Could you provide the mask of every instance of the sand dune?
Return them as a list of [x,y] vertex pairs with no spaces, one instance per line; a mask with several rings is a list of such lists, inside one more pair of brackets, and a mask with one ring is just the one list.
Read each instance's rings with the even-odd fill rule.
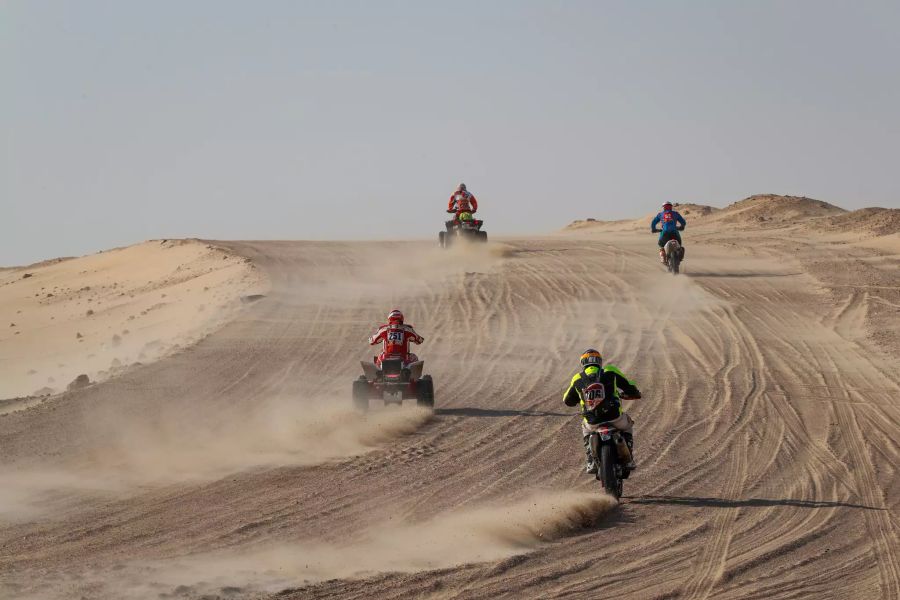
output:
[[[780,229],[803,228],[807,230],[875,235],[888,235],[900,232],[900,209],[871,208],[849,211],[822,201],[803,197],[762,194],[749,197],[721,208],[689,203],[675,203],[673,207],[689,220],[692,230],[698,226],[736,228],[742,231],[749,229]],[[574,221],[565,228],[566,232],[647,230],[656,212],[634,220],[607,221],[592,219]]]
[[715,213],[710,220],[742,226],[751,223],[770,226],[775,224],[794,223],[803,220],[841,215],[847,211],[823,201],[802,197],[771,195],[754,195],[730,205],[724,209]]
[[[0,417],[0,597],[33,598],[551,598],[899,598],[900,594],[900,480],[897,476],[900,383],[895,366],[900,350],[900,235],[874,235],[868,215],[891,220],[893,213],[847,213],[813,201],[760,197],[692,218],[685,236],[688,252],[683,274],[675,278],[661,270],[654,239],[632,222],[589,224],[554,235],[504,240],[504,244],[440,251],[430,242],[222,242],[229,254],[249,258],[270,284],[267,296],[185,351],[124,372],[106,381]],[[638,470],[626,484],[624,498],[614,507],[582,469],[578,416],[559,399],[581,349],[594,345],[637,382],[645,397],[625,405],[635,418]],[[364,339],[393,306],[400,306],[427,341],[419,351],[436,383],[436,412],[374,411],[364,420],[348,412],[350,383],[372,351]],[[859,232],[833,232],[819,224],[853,225],[860,218]],[[744,225],[764,207],[766,220]]]
[[837,232],[850,232],[868,234],[876,236],[893,235],[900,233],[900,209],[870,208],[865,208],[824,219],[821,224],[817,223],[822,229]]
[[[86,374],[91,381],[103,380],[137,362],[148,363],[178,348],[194,343],[229,319],[240,305],[240,296],[265,286],[261,276],[242,258],[197,241],[154,241],[84,257],[42,263],[0,272],[0,358],[0,399],[62,392],[79,374]],[[22,403],[8,403],[11,408]]]

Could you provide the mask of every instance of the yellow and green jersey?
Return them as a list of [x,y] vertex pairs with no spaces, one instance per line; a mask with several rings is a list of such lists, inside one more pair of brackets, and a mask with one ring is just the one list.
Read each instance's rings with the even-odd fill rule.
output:
[[620,390],[627,396],[641,396],[638,388],[615,365],[607,365],[602,368],[592,365],[573,376],[570,385],[564,394],[563,399],[566,405],[573,406],[580,405],[585,421],[591,424],[599,423],[615,419],[621,414],[621,403],[619,395]]

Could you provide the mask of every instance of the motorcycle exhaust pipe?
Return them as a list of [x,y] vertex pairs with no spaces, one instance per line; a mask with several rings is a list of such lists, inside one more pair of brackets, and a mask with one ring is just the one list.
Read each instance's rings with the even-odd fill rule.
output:
[[615,436],[615,441],[617,449],[619,456],[623,463],[627,463],[631,462],[632,458],[631,452],[624,438],[620,433]]

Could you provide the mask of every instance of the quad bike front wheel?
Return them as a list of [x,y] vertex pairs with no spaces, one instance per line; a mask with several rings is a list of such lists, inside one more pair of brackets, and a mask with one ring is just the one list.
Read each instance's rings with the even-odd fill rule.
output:
[[417,406],[426,408],[433,409],[434,405],[434,395],[433,382],[430,375],[425,375],[417,382],[416,389],[416,402]]
[[439,231],[439,246],[443,248],[446,247],[446,233],[445,231],[441,231],[440,233]]
[[369,384],[365,376],[360,376],[357,380],[353,382],[353,386],[352,395],[354,408],[359,411],[364,413],[368,411],[369,405]]

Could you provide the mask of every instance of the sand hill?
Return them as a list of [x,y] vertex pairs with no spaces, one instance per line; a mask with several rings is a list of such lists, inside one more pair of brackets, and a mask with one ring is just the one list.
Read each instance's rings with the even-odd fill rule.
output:
[[[608,221],[592,218],[577,220],[567,226],[565,230],[571,231],[588,230],[633,230],[646,229],[657,213],[653,213],[637,219],[628,219]],[[692,203],[674,203],[673,207],[686,217],[693,219],[705,219],[719,213],[721,209],[710,206]]]
[[[900,330],[900,237],[887,235],[862,243],[806,225],[835,219],[890,220],[895,213],[843,213],[813,200],[760,197],[690,220],[711,222],[691,229],[684,274],[673,278],[660,265],[646,224],[508,239],[499,253],[494,244],[439,249],[433,241],[154,243],[2,274],[1,309],[16,325],[3,331],[1,368],[13,357],[15,377],[49,354],[28,386],[41,385],[57,362],[135,360],[150,341],[185,339],[214,310],[223,316],[261,271],[271,287],[263,301],[245,304],[241,314],[194,345],[101,382],[0,416],[0,598],[128,600],[492,599],[496,598],[763,599],[897,598],[900,587],[900,447],[898,443],[900,336],[875,337]],[[584,347],[598,347],[639,386],[643,398],[622,403],[635,420],[636,471],[628,478],[621,503],[601,493],[598,481],[585,473],[579,411],[560,401]],[[384,406],[376,400],[365,417],[352,411],[351,385],[373,353],[366,336],[397,305],[426,341],[415,349],[435,381],[436,411]],[[778,219],[778,230],[749,216]]]
[[826,218],[816,225],[827,231],[851,232],[881,236],[900,233],[900,209],[870,208],[862,209]]
[[848,212],[843,209],[822,201],[803,197],[772,195],[754,195],[730,205],[716,214],[713,221],[740,225],[755,224],[763,226],[781,226],[787,224],[794,224],[811,219],[840,215]]
[[204,243],[193,241],[155,241],[78,258],[52,260],[0,272],[0,395],[0,399],[63,391],[80,375],[87,375],[90,381],[102,380],[136,362],[149,363],[177,348],[196,341],[227,320],[240,303],[240,296],[261,286],[261,278],[244,259]]
[[[758,229],[780,228],[800,226],[833,232],[841,232],[880,236],[900,232],[900,209],[871,208],[849,211],[823,201],[802,197],[765,194],[751,196],[723,208],[687,203],[673,205],[689,222],[689,228],[706,225],[724,225]],[[566,227],[563,231],[591,231],[638,230],[647,228],[656,213],[633,220],[604,221],[593,219],[575,221]]]

